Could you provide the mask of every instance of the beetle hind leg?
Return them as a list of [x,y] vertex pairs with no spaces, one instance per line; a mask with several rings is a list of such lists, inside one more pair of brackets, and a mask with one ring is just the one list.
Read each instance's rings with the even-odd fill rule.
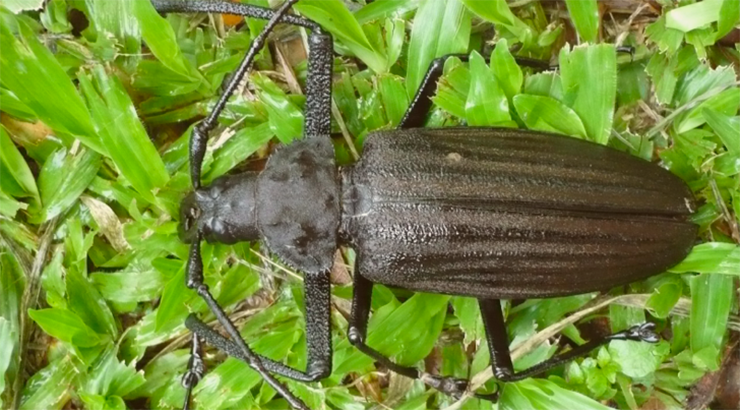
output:
[[634,326],[624,331],[618,332],[602,338],[595,339],[566,352],[554,356],[547,360],[522,371],[515,372],[509,349],[509,343],[502,311],[499,300],[491,299],[478,299],[489,345],[493,374],[498,380],[507,382],[516,381],[531,377],[572,360],[586,355],[593,350],[614,340],[628,340],[655,343],[661,340],[654,330],[656,326],[650,322]]
[[366,344],[367,327],[370,310],[373,283],[359,274],[355,272],[351,316],[349,321],[348,336],[349,342],[362,352],[371,357],[388,369],[394,372],[413,379],[420,379],[426,384],[445,394],[458,398],[467,390],[468,380],[451,377],[434,375],[420,371],[412,367],[403,366],[395,363],[381,353]]

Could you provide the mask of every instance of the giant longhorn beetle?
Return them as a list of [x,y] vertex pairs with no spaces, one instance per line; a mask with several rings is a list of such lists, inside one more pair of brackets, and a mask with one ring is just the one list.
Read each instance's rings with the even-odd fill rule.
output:
[[[584,293],[622,285],[660,273],[682,260],[691,248],[698,228],[686,219],[693,211],[693,195],[680,179],[652,164],[604,146],[552,134],[502,128],[421,129],[445,59],[435,59],[397,130],[372,133],[367,138],[362,159],[352,167],[337,169],[330,137],[333,38],[312,20],[286,13],[297,0],[288,0],[276,11],[244,4],[202,1],[152,0],[157,11],[226,13],[270,20],[253,42],[211,113],[193,129],[190,145],[190,170],[194,191],[181,203],[181,237],[191,244],[186,285],[199,293],[231,338],[226,339],[191,314],[185,325],[194,332],[189,370],[184,378],[187,408],[191,389],[205,371],[199,349],[200,338],[249,364],[296,409],[307,409],[273,374],[307,382],[322,379],[331,373],[330,302],[329,274],[338,245],[349,245],[357,252],[352,305],[348,338],[353,345],[389,369],[412,378],[423,378],[425,383],[447,394],[459,395],[467,389],[467,380],[421,374],[417,369],[398,365],[365,343],[373,282],[423,292],[477,297],[485,326],[494,374],[501,381],[521,380],[573,359],[615,339],[655,342],[658,338],[649,322],[564,352],[524,371],[514,372],[499,299],[541,298]],[[201,186],[201,169],[209,132],[271,31],[280,22],[310,29],[304,138],[278,150],[269,160],[264,171],[221,177],[208,186]],[[305,274],[308,363],[304,372],[258,355],[251,351],[204,284],[200,241],[231,243],[261,239],[277,257]],[[539,69],[548,65],[520,57],[517,62]]]

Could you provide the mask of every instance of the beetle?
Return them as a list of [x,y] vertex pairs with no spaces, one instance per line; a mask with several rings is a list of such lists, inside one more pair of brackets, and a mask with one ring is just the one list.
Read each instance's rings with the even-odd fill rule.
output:
[[[467,390],[467,380],[423,374],[416,369],[398,365],[365,343],[373,283],[415,291],[477,297],[488,339],[494,375],[503,382],[524,379],[585,354],[613,339],[658,342],[653,323],[647,323],[595,340],[519,372],[514,372],[500,300],[565,296],[607,289],[658,274],[680,262],[691,249],[698,228],[688,220],[695,207],[692,193],[683,181],[660,167],[611,148],[555,134],[503,128],[422,128],[445,58],[435,59],[397,130],[371,133],[366,139],[363,156],[357,164],[341,169],[336,166],[330,136],[332,37],[312,20],[285,13],[298,0],[288,0],[276,11],[238,3],[162,0],[151,0],[159,12],[215,12],[267,19],[268,23],[253,42],[211,113],[193,129],[190,146],[190,171],[194,190],[181,203],[181,238],[190,244],[186,283],[204,299],[230,337],[230,341],[191,315],[185,323],[194,334],[189,365],[183,383],[187,389],[186,408],[192,387],[205,371],[198,347],[201,339],[248,363],[296,409],[308,408],[272,375],[308,382],[327,377],[331,371],[330,296],[329,272],[338,246],[351,246],[357,254],[348,338],[353,345],[392,371],[414,378],[455,397]],[[263,170],[222,177],[202,187],[200,176],[209,131],[266,40],[268,34],[280,22],[310,29],[304,137],[274,152]],[[200,241],[227,243],[261,240],[280,260],[305,274],[307,344],[308,360],[305,372],[253,353],[204,284]],[[518,63],[541,68],[548,65],[519,57]]]

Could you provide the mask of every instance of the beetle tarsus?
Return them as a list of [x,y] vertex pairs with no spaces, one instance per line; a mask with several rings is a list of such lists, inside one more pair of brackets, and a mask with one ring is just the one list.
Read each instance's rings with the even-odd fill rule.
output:
[[[655,331],[655,324],[651,322],[647,322],[642,324],[634,326],[626,330],[626,331],[615,334],[614,336],[623,335],[623,339],[637,341],[641,341],[651,343],[657,343],[660,339],[659,335]],[[615,339],[619,339],[616,336]]]
[[205,373],[205,365],[200,350],[200,339],[194,333],[191,346],[191,354],[188,363],[188,370],[183,376],[181,381],[182,385],[186,390],[186,393],[183,406],[183,410],[188,410],[190,407],[190,402],[194,386],[198,383]]
[[468,387],[469,381],[462,379],[453,377],[445,376],[432,375],[428,373],[421,373],[419,379],[429,386],[434,388],[439,391],[451,396],[457,399],[461,397]]

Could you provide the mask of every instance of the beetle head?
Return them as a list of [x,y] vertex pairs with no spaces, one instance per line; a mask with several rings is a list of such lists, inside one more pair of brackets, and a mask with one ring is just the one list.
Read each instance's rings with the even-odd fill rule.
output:
[[186,243],[196,240],[198,232],[209,242],[216,242],[228,244],[259,239],[260,234],[256,224],[256,210],[255,196],[256,180],[258,173],[250,172],[218,178],[210,185],[199,189],[186,196],[181,203],[179,234],[181,240]]

